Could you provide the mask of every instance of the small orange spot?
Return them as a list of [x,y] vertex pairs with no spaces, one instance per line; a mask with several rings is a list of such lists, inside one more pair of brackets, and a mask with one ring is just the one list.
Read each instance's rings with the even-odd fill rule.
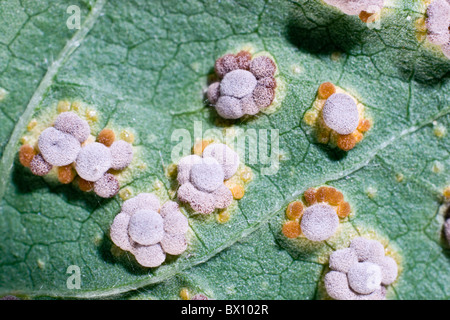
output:
[[359,17],[362,22],[366,23],[370,20],[369,19],[373,14],[374,13],[370,13],[365,11],[361,11],[359,15]]
[[110,129],[104,129],[98,134],[97,141],[100,143],[104,144],[105,146],[110,147],[114,141],[115,139],[115,132]]
[[337,142],[337,144],[338,148],[344,151],[348,151],[354,148],[356,144],[356,139],[354,135],[353,134],[350,134],[346,135],[339,135]]
[[61,183],[66,184],[68,184],[72,182],[75,177],[75,173],[71,165],[65,165],[67,166],[58,167],[58,179]]
[[298,221],[289,221],[285,223],[282,228],[282,233],[288,238],[292,239],[296,238],[300,235],[301,231],[300,225]]
[[326,202],[328,197],[329,191],[329,187],[323,186],[318,188],[316,194],[316,198],[317,202]]
[[33,158],[36,154],[34,148],[29,145],[22,145],[19,151],[19,160],[22,165],[26,167],[29,167],[31,162]]
[[359,122],[357,129],[358,131],[363,132],[367,132],[371,127],[370,121],[367,119],[361,119]]
[[244,188],[240,185],[234,185],[231,189],[232,194],[234,199],[238,200],[240,199],[244,196],[245,192]]
[[339,191],[332,187],[328,187],[326,194],[326,201],[331,205],[337,205],[343,202],[344,198],[343,194]]
[[94,187],[94,183],[83,179],[81,178],[80,177],[78,182],[80,190],[86,192],[92,191]]
[[337,91],[336,90],[335,85],[330,82],[325,82],[320,85],[318,90],[318,94],[321,99],[327,99],[333,94]]
[[350,214],[351,210],[350,204],[347,202],[343,202],[341,203],[340,203],[337,209],[337,213],[340,218],[344,218],[348,216]]
[[203,140],[196,143],[193,148],[193,154],[200,155],[202,154],[204,150],[211,142],[206,140]]
[[360,131],[356,130],[351,134],[355,137],[356,144],[357,143],[358,143],[363,139],[363,135]]
[[303,209],[304,210],[302,202],[298,201],[294,201],[289,204],[286,210],[286,215],[289,220],[294,220],[300,218],[303,213]]
[[311,205],[317,202],[316,195],[316,190],[314,188],[310,188],[304,192],[304,195],[303,195],[308,205]]

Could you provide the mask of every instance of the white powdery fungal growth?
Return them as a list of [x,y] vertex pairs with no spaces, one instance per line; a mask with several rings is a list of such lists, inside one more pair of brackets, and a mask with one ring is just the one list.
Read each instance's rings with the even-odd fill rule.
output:
[[374,13],[379,12],[383,8],[384,4],[384,0],[324,0],[324,2],[335,7],[336,7],[346,14],[349,15],[359,15],[363,11],[370,13]]
[[87,140],[90,135],[90,128],[88,123],[72,112],[63,112],[56,119],[53,127],[46,128],[40,135],[38,141],[38,146],[40,154],[35,156],[30,164],[30,169],[33,174],[41,176],[48,174],[53,166],[64,166],[75,163],[75,169],[78,175],[83,179],[94,183],[94,190],[97,195],[104,198],[110,198],[117,194],[120,188],[119,183],[115,176],[106,172],[110,169],[121,170],[129,166],[133,158],[133,150],[132,145],[122,140],[116,141],[109,147],[97,142],[90,143],[82,147],[81,144]]
[[180,186],[177,194],[180,201],[189,203],[192,208],[199,213],[206,214],[212,213],[217,208],[226,208],[231,204],[233,197],[231,192],[224,184],[224,180],[233,176],[237,170],[239,163],[239,155],[224,144],[211,144],[204,149],[203,158],[196,155],[192,155],[182,158],[178,164],[178,174],[177,179]]
[[118,181],[114,175],[109,173],[106,173],[99,179],[94,183],[94,192],[99,196],[103,198],[110,198],[117,194],[120,190],[120,186]]
[[144,193],[124,202],[121,213],[116,216],[110,229],[111,240],[119,247],[124,250],[132,253],[135,257],[138,263],[145,267],[158,267],[166,260],[166,254],[175,255],[181,255],[187,248],[187,243],[185,235],[188,230],[188,220],[179,210],[178,206],[175,202],[169,201],[160,208],[159,200],[152,194]]
[[301,220],[301,229],[306,238],[312,241],[323,241],[329,239],[336,231],[338,227],[339,223],[339,219],[336,212],[329,204],[315,204],[307,208],[304,213]]
[[223,168],[224,176],[224,180],[231,178],[237,170],[240,162],[238,154],[226,145],[224,144],[213,143],[208,145],[203,152],[203,157],[211,157],[216,159]]
[[133,148],[130,144],[122,140],[115,141],[108,149],[104,144],[96,142],[88,144],[81,149],[75,162],[75,169],[80,177],[88,181],[95,182],[94,187],[94,191],[99,197],[108,198],[112,197],[118,193],[120,188],[119,182],[113,174],[107,173],[108,169],[121,170],[127,167],[131,162],[133,158]]
[[440,45],[442,50],[446,57],[450,59],[450,34],[449,30],[450,24],[450,1],[446,0],[435,0],[428,6],[427,11],[427,15],[426,26],[428,31],[428,35],[427,37],[430,42],[437,45]]
[[353,132],[357,129],[359,122],[359,115],[356,103],[349,95],[340,93],[335,93],[327,99],[322,111],[323,120],[327,126],[338,133],[338,134],[345,135],[349,134]]
[[252,93],[258,83],[254,75],[249,71],[238,69],[226,74],[222,80],[220,84],[220,96],[229,96],[237,98],[242,98]]
[[114,142],[109,148],[111,153],[112,159],[111,168],[115,170],[121,170],[129,166],[132,161],[133,157],[133,149],[130,143],[123,140],[119,140]]
[[237,119],[247,115],[255,115],[261,110],[266,108],[273,102],[275,95],[276,81],[274,77],[276,70],[276,65],[269,57],[262,56],[252,59],[250,53],[243,51],[235,55],[228,54],[220,58],[216,61],[215,67],[216,73],[223,79],[219,82],[215,82],[210,85],[207,92],[207,97],[210,103],[215,106],[217,113],[222,117],[226,119]]
[[358,293],[363,294],[369,294],[376,290],[380,288],[382,276],[381,272],[381,268],[377,265],[373,263],[369,262],[363,262],[352,265],[347,274],[349,284],[352,289]]
[[81,142],[84,142],[90,134],[90,128],[87,122],[78,117],[74,112],[64,112],[59,115],[55,121],[54,126],[46,129],[41,133],[38,139],[38,147],[41,154],[36,159],[30,168],[33,173],[40,176],[45,175],[49,172],[52,166],[65,166],[73,163],[76,159],[81,149]]
[[450,218],[449,220],[448,218],[444,224],[444,233],[448,243],[450,246]]
[[81,147],[80,142],[73,136],[67,133],[58,130],[52,127],[49,127],[43,131],[39,137],[38,142],[38,147],[44,159],[49,163],[54,166],[64,166],[73,163],[77,157],[80,151]]
[[394,259],[385,256],[384,251],[384,247],[377,241],[360,237],[354,239],[351,243],[349,248],[342,249],[336,251],[330,256],[329,263],[331,271],[325,277],[325,286],[328,293],[332,298],[339,300],[376,300],[385,299],[386,290],[386,286],[392,284],[396,279],[398,275],[398,266]]
[[76,163],[75,168],[79,176],[84,179],[88,181],[94,182],[98,180],[111,168],[112,160],[110,149],[104,145],[100,143],[95,142],[89,144],[82,148],[78,155],[76,159]]
[[50,127],[44,130],[39,137],[38,142],[38,146],[43,158],[50,164],[54,166],[64,166],[73,163],[77,157],[81,149],[81,143],[85,141],[90,135],[90,128],[87,122],[79,117],[73,112],[62,112],[56,119],[54,123],[54,127]]
[[72,112],[62,112],[57,118],[54,123],[54,128],[60,131],[70,134],[76,138],[81,144],[86,141],[90,134],[90,129],[89,125],[87,121],[80,118],[79,116]]
[[30,169],[31,171],[34,175],[43,176],[49,173],[53,166],[46,161],[42,156],[41,154],[37,154],[39,155],[35,155],[30,163]]

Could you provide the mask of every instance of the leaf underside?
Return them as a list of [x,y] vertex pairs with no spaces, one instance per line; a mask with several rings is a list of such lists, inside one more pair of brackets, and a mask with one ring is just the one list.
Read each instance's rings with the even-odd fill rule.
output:
[[[34,1],[0,0],[0,87],[8,92],[0,104],[0,231],[0,294],[15,294],[32,298],[47,297],[178,299],[181,287],[217,299],[323,299],[323,276],[327,269],[327,259],[332,250],[343,247],[353,235],[372,233],[387,241],[399,257],[401,274],[389,291],[389,299],[450,299],[450,252],[442,237],[442,190],[450,184],[449,135],[435,136],[436,127],[449,128],[449,61],[417,37],[416,20],[424,16],[426,7],[420,0],[399,0],[384,9],[380,29],[370,29],[355,16],[348,16],[318,0],[278,1],[249,0],[134,1]],[[203,94],[217,57],[250,46],[257,52],[267,51],[276,60],[285,97],[277,112],[231,123],[235,129],[279,129],[282,158],[276,175],[260,175],[263,164],[248,164],[254,175],[243,198],[232,211],[230,221],[219,225],[214,215],[206,218],[190,216],[190,243],[187,252],[155,269],[140,268],[130,255],[113,256],[108,228],[123,203],[119,197],[105,200],[80,191],[73,185],[61,185],[33,175],[18,163],[17,152],[30,119],[54,112],[56,103],[61,99],[78,100],[95,107],[99,115],[98,127],[131,128],[135,134],[135,146],[140,147],[139,160],[147,165],[125,185],[136,193],[154,191],[160,181],[163,186],[158,192],[167,195],[173,181],[164,173],[171,161],[171,152],[177,141],[171,141],[171,133],[178,128],[193,131],[194,121],[202,121],[203,130],[218,128],[218,115],[205,102]],[[374,125],[356,148],[345,154],[318,143],[302,118],[315,100],[318,86],[328,80],[356,96],[365,106]],[[300,198],[305,189],[325,184],[336,187],[343,192],[353,209],[352,217],[341,224],[342,235],[313,247],[283,238],[281,228],[287,203]],[[66,25],[68,5],[77,5],[81,10],[81,30],[69,30]],[[81,290],[69,290],[66,285],[69,265],[79,265],[82,278]]]

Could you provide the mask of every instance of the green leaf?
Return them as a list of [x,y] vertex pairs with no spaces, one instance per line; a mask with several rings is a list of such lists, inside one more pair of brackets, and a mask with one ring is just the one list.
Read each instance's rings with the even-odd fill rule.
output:
[[[277,1],[247,0],[135,1],[36,1],[2,0],[0,4],[0,87],[7,91],[0,104],[0,230],[0,294],[15,294],[26,297],[99,298],[107,297],[177,299],[182,288],[218,299],[306,299],[323,298],[323,277],[331,250],[345,246],[353,236],[370,232],[387,241],[401,260],[401,274],[389,291],[389,298],[408,299],[450,299],[449,249],[442,239],[442,191],[450,183],[449,134],[437,138],[435,128],[449,128],[450,62],[417,37],[415,21],[424,15],[425,7],[420,0],[400,0],[384,9],[380,29],[370,29],[356,17],[346,15],[319,0]],[[193,135],[194,121],[200,121],[204,130],[223,127],[212,108],[205,103],[203,94],[217,57],[247,46],[271,54],[278,65],[282,103],[273,114],[261,114],[254,119],[226,124],[236,129],[278,129],[280,136],[280,165],[276,175],[261,175],[264,164],[249,164],[254,174],[243,199],[232,209],[230,222],[219,224],[214,214],[207,218],[190,215],[190,242],[187,252],[155,269],[140,268],[128,254],[114,256],[108,230],[122,203],[120,196],[106,200],[81,192],[73,185],[62,185],[49,179],[34,176],[18,162],[17,153],[31,119],[42,121],[55,113],[58,100],[81,101],[97,111],[98,121],[94,127],[97,131],[106,126],[134,131],[138,162],[146,164],[139,170],[134,170],[124,185],[135,193],[155,191],[165,201],[172,195],[173,181],[166,174],[172,150],[178,142],[170,138],[175,129],[188,129]],[[314,101],[319,84],[330,81],[358,97],[373,120],[374,126],[356,148],[345,154],[317,143],[303,117]],[[306,189],[325,184],[339,188],[353,207],[353,215],[341,225],[341,232],[328,242],[312,246],[287,239],[280,233],[288,203],[299,198]],[[81,289],[67,289],[67,268],[71,265],[80,266]],[[67,29],[69,5],[79,6],[81,14],[81,29]]]

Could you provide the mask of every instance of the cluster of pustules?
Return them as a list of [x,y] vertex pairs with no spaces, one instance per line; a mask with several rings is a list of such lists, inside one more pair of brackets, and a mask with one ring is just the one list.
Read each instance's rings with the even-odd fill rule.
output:
[[335,142],[338,148],[344,151],[348,151],[354,148],[364,137],[364,133],[370,129],[371,125],[369,120],[362,117],[359,110],[355,99],[346,93],[340,93],[336,92],[336,88],[331,82],[325,82],[319,87],[318,94],[318,98],[326,101],[321,110],[317,128],[318,134],[319,142],[327,142],[331,140]]
[[386,296],[386,287],[391,284],[397,279],[398,273],[398,269],[397,262],[391,257],[385,255],[385,247],[378,241],[359,237],[352,240],[349,247],[335,251],[331,255],[329,261],[330,272],[325,275],[325,287],[330,297],[337,300],[384,300]]
[[345,201],[342,193],[333,187],[323,186],[316,189],[312,187],[304,192],[304,200],[305,204],[299,200],[290,203],[286,210],[287,221],[283,225],[282,231],[285,236],[292,239],[302,236],[311,241],[325,241],[332,237],[336,232],[338,228],[340,220],[345,218],[350,214],[351,210],[349,203]]
[[180,211],[177,203],[170,201],[161,206],[159,200],[154,194],[146,193],[141,193],[135,197],[127,200],[123,204],[121,212],[116,216],[110,229],[110,235],[113,242],[121,249],[132,253],[139,264],[145,267],[159,267],[166,259],[166,255],[181,255],[187,248],[187,243],[186,234],[189,227],[188,220]]
[[86,191],[94,191],[99,197],[109,198],[117,194],[120,189],[119,181],[109,170],[122,170],[129,166],[133,158],[133,150],[132,145],[122,140],[116,140],[112,130],[106,129],[101,132],[98,137],[99,142],[89,141],[91,131],[88,122],[82,119],[75,112],[62,112],[55,120],[53,126],[46,129],[39,135],[37,146],[23,145],[19,152],[19,159],[22,165],[29,168],[34,175],[43,176],[48,174],[56,166],[58,179],[62,184],[70,184],[78,174],[78,183],[81,190]]
[[247,115],[255,115],[262,110],[270,106],[275,98],[275,90],[277,83],[275,78],[276,66],[273,60],[266,56],[260,56],[253,58],[249,52],[242,51],[236,54],[227,54],[217,60],[215,64],[215,71],[220,80],[213,83],[209,86],[207,93],[208,100],[215,108],[217,112],[222,118],[229,119],[237,119]]

